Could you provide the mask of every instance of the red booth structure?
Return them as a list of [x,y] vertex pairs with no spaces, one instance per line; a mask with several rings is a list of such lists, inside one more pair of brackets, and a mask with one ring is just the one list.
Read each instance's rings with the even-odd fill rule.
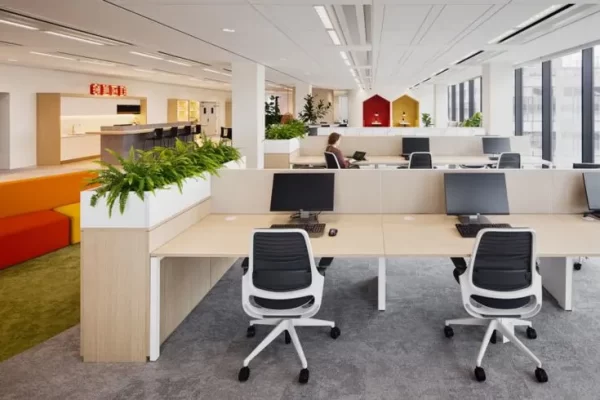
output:
[[390,127],[390,101],[378,95],[375,95],[363,102],[363,127]]

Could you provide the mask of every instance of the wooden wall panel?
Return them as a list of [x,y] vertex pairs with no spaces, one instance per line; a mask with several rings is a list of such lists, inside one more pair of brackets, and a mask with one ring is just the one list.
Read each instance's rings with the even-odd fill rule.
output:
[[60,119],[61,111],[61,95],[57,93],[37,93],[36,117],[37,125],[36,137],[37,165],[41,166],[60,165],[61,161],[61,123]]

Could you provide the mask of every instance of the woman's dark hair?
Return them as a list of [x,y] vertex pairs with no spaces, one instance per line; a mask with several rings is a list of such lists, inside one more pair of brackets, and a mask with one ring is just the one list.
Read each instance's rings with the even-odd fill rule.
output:
[[341,136],[339,133],[335,133],[335,132],[329,135],[328,141],[328,145],[333,145],[337,143]]

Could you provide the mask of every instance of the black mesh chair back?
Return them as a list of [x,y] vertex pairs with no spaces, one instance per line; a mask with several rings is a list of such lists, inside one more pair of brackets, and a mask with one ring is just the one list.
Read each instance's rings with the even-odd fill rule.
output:
[[169,129],[168,133],[164,135],[164,138],[172,139],[177,137],[179,128],[175,126]]
[[521,153],[502,153],[499,158],[497,168],[500,169],[521,169]]
[[420,152],[416,152],[411,154],[409,165],[409,169],[433,169],[432,158],[431,153]]
[[588,163],[574,163],[573,165],[573,169],[600,169],[600,164]]
[[[482,236],[473,261],[473,285],[483,289],[507,292],[528,288],[532,282],[532,257],[533,235],[529,232],[486,232]],[[529,297],[518,299],[494,299],[478,296],[473,296],[474,300],[486,306],[501,309],[514,309],[525,305],[530,301]]]
[[[253,273],[252,280],[255,288],[273,292],[282,292],[293,291],[307,288],[312,284],[311,266],[308,249],[304,237],[298,232],[263,232],[254,234],[253,263]],[[272,309],[288,309],[300,306],[310,301],[312,296],[304,298],[285,300],[274,300],[255,297],[254,301],[260,306]]]
[[196,134],[200,134],[202,131],[202,126],[199,124],[198,124],[194,127],[196,128],[195,132]]
[[325,152],[324,154],[326,162],[327,169],[341,169],[341,167],[335,154],[331,152]]

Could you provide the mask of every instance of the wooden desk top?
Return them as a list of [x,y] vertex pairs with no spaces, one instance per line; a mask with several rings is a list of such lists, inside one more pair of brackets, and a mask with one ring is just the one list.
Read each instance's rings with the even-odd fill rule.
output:
[[[451,256],[466,257],[471,255],[475,239],[462,238],[454,226],[458,221],[456,217],[441,215],[383,215],[383,231],[386,257],[401,256],[411,256],[446,257]],[[492,223],[507,223],[514,227],[529,227],[536,231],[538,256],[549,257],[590,256],[600,256],[600,245],[595,238],[600,237],[600,222],[588,221],[584,220],[581,215],[564,215],[556,214],[534,215],[516,215],[488,216]]]
[[[497,161],[490,160],[487,156],[435,156],[431,157],[434,165],[446,165],[450,164],[457,165],[469,165],[474,166],[495,164]],[[367,161],[355,162],[356,165],[394,165],[399,166],[404,165],[408,165],[409,161],[400,156],[370,156],[367,154]],[[320,156],[295,156],[290,161],[291,164],[300,165],[325,165],[324,157]],[[538,157],[522,156],[522,163],[527,164],[550,164],[550,163]]]
[[[288,223],[288,215],[275,214],[257,215],[241,215],[233,216],[218,214],[212,214],[190,228],[165,245],[153,252],[152,256],[177,257],[247,257],[249,252],[250,236],[253,229],[258,228],[268,228],[272,224],[283,224]],[[319,257],[375,257],[384,255],[384,247],[383,236],[381,227],[382,215],[349,215],[331,214],[319,216],[320,222],[327,224],[325,233],[322,238],[311,239],[314,256]],[[340,231],[336,237],[328,237],[328,230],[335,227]]]
[[[443,257],[470,257],[474,244],[474,239],[461,238],[455,227],[456,217],[441,215],[406,215],[396,214],[352,215],[330,214],[320,216],[320,221],[327,224],[325,236],[311,240],[314,256],[319,257]],[[245,257],[249,254],[250,234],[253,229],[270,226],[275,223],[286,223],[289,216],[278,214],[228,216],[221,214],[212,214],[193,226],[154,252],[152,256],[175,257]],[[513,215],[488,217],[493,222],[510,224],[514,227],[531,227],[537,232],[537,254],[544,257],[600,256],[600,246],[596,238],[600,237],[600,222],[586,221],[579,215]],[[326,234],[330,228],[338,228],[337,237],[330,237]]]

